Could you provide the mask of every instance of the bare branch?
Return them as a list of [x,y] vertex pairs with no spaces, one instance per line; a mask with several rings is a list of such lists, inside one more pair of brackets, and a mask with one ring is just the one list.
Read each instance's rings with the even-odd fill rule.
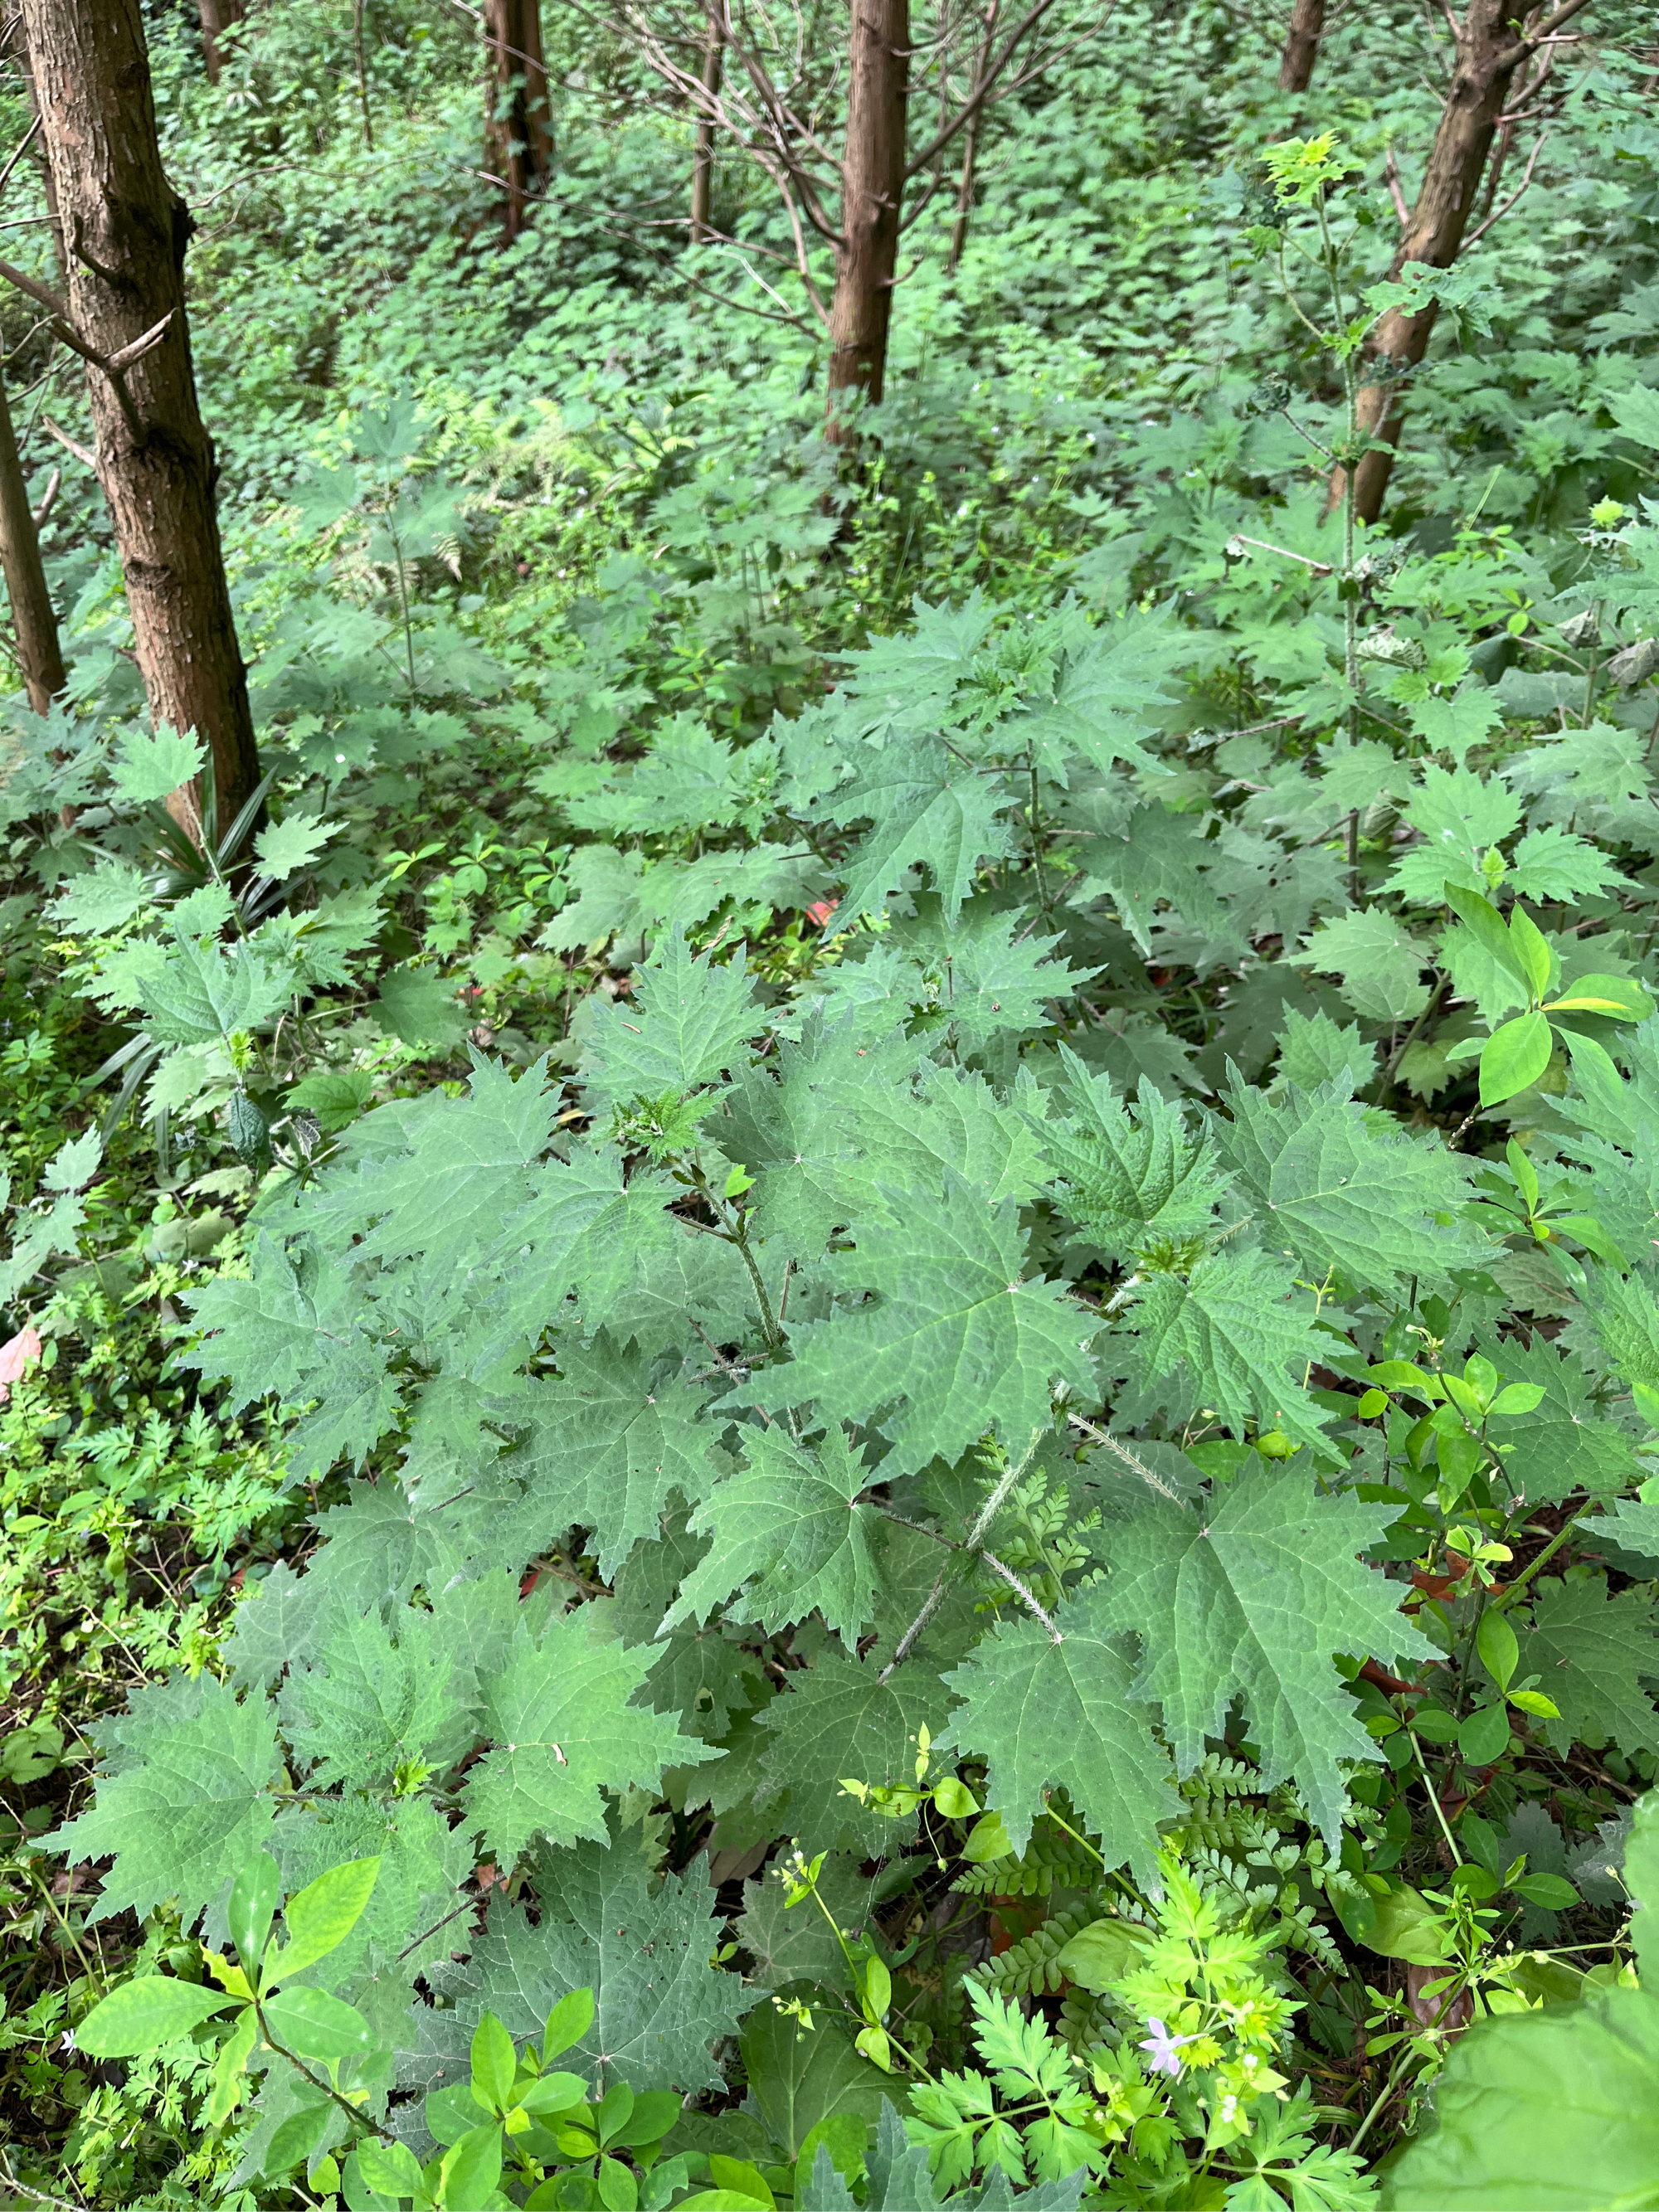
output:
[[922,169],[931,167],[938,155],[987,102],[1019,44],[1048,11],[1054,0],[1036,0],[1012,31],[998,56],[991,61],[967,100],[921,153],[908,163],[904,172],[905,181]]
[[66,321],[70,314],[69,302],[52,289],[7,262],[0,259],[0,279],[7,282],[43,307],[54,319]]
[[73,438],[49,418],[42,416],[41,423],[47,432],[76,459],[96,472],[98,465],[96,455]]
[[[730,295],[722,295],[683,268],[678,271],[687,283],[720,304],[775,322],[784,323],[815,342],[817,335],[810,325],[787,307],[781,295],[752,270],[740,262],[745,271],[778,305],[779,312],[765,309]],[[827,331],[828,323],[816,299],[811,303]]]
[[0,170],[0,194],[3,194],[4,189],[17,164],[40,129],[40,118],[36,115],[21,142],[6,162],[3,170]]
[[1496,67],[1499,72],[1515,66],[1530,52],[1547,42],[1566,23],[1589,4],[1589,0],[1565,0],[1565,3],[1532,33],[1525,36],[1498,58]]
[[1385,158],[1385,179],[1399,224],[1403,230],[1410,222],[1410,209],[1406,198],[1395,149],[1389,145]]
[[1528,160],[1520,183],[1509,199],[1490,215],[1463,240],[1462,251],[1466,252],[1511,210],[1528,189],[1541,152],[1549,135],[1547,131],[1540,136]]

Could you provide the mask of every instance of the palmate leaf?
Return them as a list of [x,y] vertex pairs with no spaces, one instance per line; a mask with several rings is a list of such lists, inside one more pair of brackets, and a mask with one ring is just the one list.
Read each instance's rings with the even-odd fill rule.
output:
[[757,1175],[753,1217],[762,1235],[801,1259],[814,1258],[835,1230],[889,1210],[892,1194],[930,1191],[947,1169],[995,1200],[1032,1197],[1045,1178],[1038,1139],[1032,1126],[1041,1099],[1036,1092],[1000,1103],[984,1079],[921,1060],[922,1042],[896,1034],[866,1044],[857,1020],[848,1015],[828,1029],[810,1017],[799,1043],[781,1047],[777,1079],[755,1072],[737,1096],[732,1114],[720,1129],[721,1146]]
[[893,1218],[860,1231],[857,1249],[834,1257],[829,1279],[842,1293],[871,1291],[880,1303],[842,1309],[827,1322],[810,1322],[790,1331],[794,1357],[788,1365],[759,1371],[722,1404],[759,1404],[769,1410],[815,1400],[829,1419],[865,1424],[877,1416],[893,1448],[884,1466],[888,1476],[917,1470],[936,1456],[953,1461],[990,1430],[1013,1449],[1048,1423],[1052,1388],[1057,1376],[1085,1391],[1094,1380],[1086,1348],[1101,1320],[1048,1281],[1024,1277],[1026,1257],[1017,1205],[987,1206],[981,1194],[951,1176],[941,1193],[894,1194]]
[[502,1270],[500,1303],[488,1314],[477,1357],[488,1344],[504,1351],[520,1339],[537,1339],[552,1322],[570,1321],[562,1302],[571,1292],[580,1297],[580,1324],[590,1332],[608,1322],[626,1293],[638,1290],[653,1258],[672,1251],[682,1230],[665,1209],[680,1191],[666,1175],[629,1167],[613,1146],[573,1146],[570,1159],[544,1161],[529,1182],[527,1202],[507,1221],[492,1259]]
[[1287,964],[1335,975],[1347,1004],[1362,1018],[1397,1023],[1413,1020],[1429,1004],[1430,987],[1421,975],[1431,957],[1431,948],[1382,908],[1367,908],[1321,921],[1310,934],[1304,951],[1286,956]]
[[1000,817],[1013,801],[1004,778],[979,772],[935,741],[921,740],[862,757],[854,779],[821,803],[821,811],[843,828],[865,820],[872,825],[847,860],[843,902],[850,915],[882,909],[887,894],[899,889],[911,867],[926,865],[946,915],[953,920],[970,890],[980,860],[1000,856],[1010,850],[1008,831]]
[[933,1016],[950,1024],[963,1048],[975,1050],[1000,1030],[1028,1030],[1048,1021],[1047,1001],[1068,998],[1091,971],[1073,970],[1066,961],[1048,959],[1060,936],[1034,933],[1023,908],[996,909],[988,899],[970,900],[948,924],[932,895],[919,902],[916,919],[896,924],[884,942],[915,960],[932,987]]
[[375,1143],[380,1129],[398,1133],[395,1109],[379,1108],[359,1125],[358,1138],[372,1154],[355,1172],[326,1174],[301,1203],[299,1217],[337,1243],[349,1233],[364,1234],[363,1255],[387,1261],[431,1255],[453,1269],[497,1243],[506,1220],[530,1194],[530,1173],[546,1149],[559,1108],[558,1092],[547,1087],[545,1058],[514,1079],[511,1069],[475,1054],[466,1097],[443,1102],[418,1121],[408,1144],[381,1152]]
[[538,1384],[531,1434],[524,1453],[526,1472],[552,1523],[560,1520],[592,1530],[601,1575],[608,1581],[641,1539],[655,1534],[672,1496],[694,1504],[714,1479],[706,1455],[715,1431],[698,1420],[704,1395],[672,1378],[654,1387],[651,1364],[634,1342],[621,1346],[602,1328],[588,1349],[571,1342],[559,1346],[560,1374]]
[[1012,749],[1032,745],[1047,773],[1064,786],[1067,764],[1080,762],[1101,773],[1123,760],[1156,774],[1166,772],[1147,743],[1154,736],[1153,714],[1166,700],[1164,679],[1190,647],[1187,639],[1170,623],[1166,610],[1131,615],[1100,630],[1084,634],[1060,651],[1055,662],[1051,696],[1014,720],[1003,743]]
[[1528,1346],[1517,1336],[1481,1336],[1478,1346],[1494,1364],[1504,1382],[1533,1383],[1544,1392],[1539,1405],[1523,1414],[1494,1413],[1488,1421],[1488,1436],[1503,1456],[1506,1478],[1519,1498],[1535,1504],[1561,1501],[1580,1488],[1599,1497],[1620,1492],[1643,1472],[1634,1437],[1595,1408],[1589,1381],[1577,1360],[1535,1330]]
[[707,954],[695,957],[678,928],[660,943],[640,975],[636,990],[628,1003],[611,1001],[599,1007],[588,1030],[580,1062],[583,1079],[595,1102],[607,1103],[690,1093],[746,1066],[749,1041],[760,1025],[741,949],[723,964]]
[[913,602],[914,624],[897,636],[873,638],[868,646],[849,656],[849,673],[841,690],[842,698],[858,702],[854,724],[861,736],[887,741],[895,735],[955,727],[963,717],[957,703],[964,688],[975,683],[980,654],[995,613],[976,590],[958,608],[931,605],[919,597]]
[[1598,1268],[1583,1297],[1592,1328],[1608,1364],[1624,1382],[1659,1389],[1659,1306],[1647,1281],[1638,1275],[1620,1276],[1606,1268]]
[[1236,1436],[1243,1436],[1252,1421],[1317,1447],[1329,1416],[1305,1395],[1303,1383],[1310,1363],[1320,1358],[1328,1343],[1314,1327],[1304,1294],[1290,1267],[1258,1252],[1222,1252],[1200,1259],[1186,1279],[1170,1273],[1155,1274],[1123,1325],[1135,1337],[1135,1363],[1145,1377],[1161,1380],[1185,1365],[1194,1402],[1212,1407]]
[[1161,921],[1173,921],[1216,947],[1242,951],[1244,944],[1235,920],[1211,880],[1210,867],[1220,857],[1218,847],[1205,836],[1202,819],[1176,812],[1158,803],[1139,806],[1118,834],[1091,839],[1079,849],[1078,860],[1085,872],[1085,890],[1091,895],[1108,891],[1115,900],[1119,918],[1144,955],[1151,952],[1152,928]]
[[603,1787],[656,1789],[665,1765],[694,1765],[718,1755],[703,1744],[680,1735],[672,1720],[629,1703],[649,1668],[650,1654],[600,1640],[594,1621],[580,1610],[550,1621],[538,1641],[521,1624],[507,1665],[481,1686],[484,1731],[494,1747],[470,1771],[463,1795],[463,1817],[503,1864],[510,1865],[536,1836],[557,1844],[605,1837]]
[[1181,1109],[1152,1091],[1130,1110],[1107,1076],[1093,1074],[1067,1046],[1060,1048],[1066,1079],[1053,1093],[1052,1120],[1039,1132],[1049,1166],[1065,1184],[1064,1209],[1110,1257],[1121,1259],[1152,1243],[1179,1242],[1207,1229],[1226,1180],[1218,1170],[1216,1146],[1206,1133],[1193,1132]]
[[312,1667],[291,1677],[280,1702],[284,1734],[292,1747],[296,1767],[311,1766],[311,1789],[389,1784],[400,1761],[420,1759],[443,1769],[471,1745],[473,1735],[471,1668],[455,1645],[453,1624],[424,1608],[404,1607],[396,1617],[396,1638],[380,1611],[342,1611]]
[[325,1469],[343,1455],[361,1463],[397,1417],[402,1387],[389,1370],[388,1351],[364,1328],[362,1295],[343,1270],[318,1256],[307,1240],[296,1237],[290,1249],[267,1231],[260,1231],[249,1279],[222,1275],[198,1291],[185,1293],[201,1334],[179,1359],[207,1376],[228,1379],[228,1407],[233,1410],[269,1393],[291,1406],[319,1400],[317,1409],[288,1439],[289,1464],[298,1476]]
[[1484,896],[1490,889],[1480,866],[1486,851],[1508,837],[1520,821],[1521,804],[1496,778],[1487,781],[1463,766],[1449,771],[1431,765],[1425,771],[1422,785],[1406,807],[1406,819],[1424,842],[1409,848],[1397,862],[1386,888],[1400,894],[1409,905],[1441,906],[1445,881]]
[[1158,1707],[1181,1775],[1198,1766],[1234,1700],[1243,1700],[1249,1736],[1260,1748],[1263,1788],[1291,1776],[1328,1839],[1335,1842],[1345,1799],[1339,1762],[1376,1756],[1331,1655],[1407,1659],[1432,1656],[1434,1649],[1398,1610],[1406,1590],[1358,1559],[1393,1517],[1390,1506],[1364,1504],[1350,1492],[1322,1498],[1291,1464],[1266,1462],[1194,1508],[1151,1495],[1109,1528],[1109,1576],[1077,1597],[1072,1608],[1104,1638],[1132,1632],[1140,1638],[1141,1658],[1132,1694]]
[[751,1211],[760,1234],[803,1258],[816,1257],[834,1231],[851,1221],[872,1177],[869,1144],[860,1126],[861,1113],[903,1095],[923,1054],[923,1043],[894,1034],[872,1041],[851,1012],[830,1022],[817,1009],[806,1018],[799,1041],[783,1040],[768,1066],[753,1068],[734,1091],[721,1134],[722,1147],[757,1178]]
[[774,1698],[758,1717],[761,1750],[757,1805],[777,1811],[809,1853],[818,1849],[852,1850],[862,1856],[888,1856],[914,1832],[915,1821],[869,1814],[841,1788],[844,1778],[876,1784],[904,1784],[914,1779],[917,1731],[924,1724],[935,1733],[945,1721],[949,1698],[939,1679],[915,1667],[901,1667],[884,1686],[878,1661],[860,1662],[825,1651],[810,1668],[793,1673],[788,1691]]
[[575,827],[605,836],[625,837],[730,826],[744,811],[754,769],[774,750],[763,739],[757,750],[761,758],[751,763],[692,714],[675,715],[656,732],[647,757],[633,769],[592,794],[566,799],[562,811]]
[[1536,1674],[1538,1688],[1558,1707],[1559,1718],[1541,1717],[1532,1723],[1557,1753],[1565,1754],[1576,1741],[1596,1749],[1610,1742],[1624,1753],[1659,1753],[1659,1713],[1641,1683],[1659,1674],[1659,1639],[1653,1602],[1639,1588],[1609,1595],[1604,1578],[1592,1575],[1581,1578],[1542,1580],[1536,1587],[1529,1628],[1522,1635],[1519,1675]]
[[738,1592],[726,1615],[735,1621],[758,1621],[769,1634],[817,1612],[850,1644],[872,1615],[876,1574],[866,1528],[875,1511],[855,1502],[872,1479],[868,1467],[837,1427],[813,1446],[798,1446],[777,1424],[744,1431],[745,1464],[711,1492],[690,1516],[690,1529],[711,1539],[708,1551],[681,1585],[679,1595],[664,1616],[659,1635],[690,1619],[704,1620],[720,1601]]
[[405,2048],[399,2054],[399,2079],[427,2091],[467,2081],[472,2032],[485,2012],[494,2013],[516,2041],[538,2040],[553,2005],[573,1989],[591,1988],[597,2002],[592,2023],[578,2044],[557,2057],[559,2068],[584,2074],[601,2090],[622,2081],[635,2090],[721,2091],[725,2085],[710,2046],[736,2033],[739,2021],[763,1993],[708,1964],[721,1936],[712,1889],[694,1871],[653,1884],[642,1859],[621,1840],[543,1854],[538,1865],[539,1921],[533,1926],[519,1905],[497,1903],[468,1963],[434,1963],[425,1976],[443,2007],[416,2005],[407,2014]]
[[736,1717],[760,1701],[768,1688],[760,1658],[737,1639],[738,1632],[714,1625],[701,1629],[681,1628],[657,1641],[659,1626],[677,1591],[708,1550],[707,1540],[691,1535],[678,1516],[670,1521],[659,1540],[637,1547],[616,1580],[613,1617],[625,1643],[651,1646],[652,1664],[636,1699],[659,1711],[678,1714],[683,1730],[718,1744],[726,1738]]
[[1607,1515],[1583,1519],[1578,1524],[1580,1531],[1594,1540],[1614,1545],[1645,1560],[1659,1562],[1659,1486],[1644,1485],[1644,1494],[1638,1498],[1616,1500]]
[[70,1853],[73,1860],[114,1858],[91,1917],[100,1921],[131,1908],[141,1920],[163,1901],[176,1898],[185,1928],[265,1842],[276,1809],[273,1793],[281,1769],[273,1709],[262,1694],[242,1698],[206,1673],[137,1691],[127,1715],[100,1729],[106,1759],[94,1807],[41,1839],[41,1848]]
[[1060,1606],[1054,1618],[1064,1640],[1056,1644],[1042,1625],[1027,1617],[1002,1621],[964,1664],[944,1679],[962,1704],[939,1741],[965,1754],[976,1753],[988,1759],[987,1796],[989,1807],[1000,1814],[1016,1853],[1024,1852],[1048,1788],[1063,1788],[1098,1837],[1109,1866],[1130,1863],[1139,1880],[1154,1880],[1158,1823],[1180,1810],[1166,1755],[1152,1735],[1153,1711],[1134,1694],[1135,1667],[1127,1638],[1096,1626],[1085,1601]]
[[1221,1133],[1221,1157],[1261,1216],[1263,1237],[1288,1250],[1316,1279],[1334,1270],[1359,1288],[1401,1296],[1413,1278],[1440,1280],[1453,1267],[1478,1265],[1490,1255],[1483,1241],[1435,1217],[1451,1214],[1467,1195],[1468,1170],[1437,1139],[1417,1139],[1390,1121],[1382,1126],[1352,1098],[1353,1079],[1346,1073],[1310,1091],[1291,1087],[1274,1103],[1233,1071],[1227,1102],[1234,1119]]
[[167,944],[166,965],[138,982],[147,1033],[159,1043],[183,1045],[212,1042],[261,1026],[290,999],[295,984],[293,969],[243,943],[228,952],[210,938],[175,937]]
[[340,1946],[306,1972],[307,1982],[350,1997],[388,2042],[395,2040],[416,1977],[467,1945],[471,1926],[469,1914],[451,1916],[475,1869],[476,1853],[465,1828],[453,1828],[427,1797],[350,1791],[288,1807],[280,1814],[269,1840],[289,1894],[352,1858],[378,1858],[380,1865],[368,1905]]

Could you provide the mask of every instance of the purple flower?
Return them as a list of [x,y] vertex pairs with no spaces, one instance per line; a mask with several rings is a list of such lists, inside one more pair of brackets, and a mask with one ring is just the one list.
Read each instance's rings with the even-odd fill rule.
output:
[[1177,2055],[1182,2045],[1195,2039],[1189,2037],[1172,2037],[1162,2019],[1152,2017],[1146,2022],[1152,2033],[1137,2046],[1148,2054],[1148,2070],[1162,2072],[1173,2078],[1178,2077],[1182,2070],[1182,2063]]

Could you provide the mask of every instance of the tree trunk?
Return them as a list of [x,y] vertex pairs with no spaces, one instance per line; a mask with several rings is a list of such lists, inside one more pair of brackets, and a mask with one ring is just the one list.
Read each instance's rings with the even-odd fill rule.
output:
[[[1396,249],[1390,273],[1395,278],[1408,262],[1449,269],[1457,258],[1496,130],[1516,70],[1528,51],[1521,42],[1519,19],[1525,0],[1470,0],[1457,34],[1456,62],[1419,194]],[[1438,309],[1433,301],[1416,315],[1389,309],[1368,337],[1364,352],[1358,414],[1360,430],[1384,442],[1363,453],[1354,471],[1354,512],[1366,523],[1376,521],[1386,494],[1403,412],[1402,376],[1423,360]],[[1328,507],[1339,507],[1346,493],[1346,472],[1339,468],[1332,477]]]
[[246,0],[198,0],[206,72],[210,81],[216,84],[220,78],[223,58],[219,41],[223,32],[246,17]]
[[905,167],[905,127],[909,52],[908,0],[853,0],[846,143],[842,170],[841,231],[830,318],[831,353],[828,392],[830,438],[838,440],[837,414],[842,394],[858,391],[873,405],[882,400]]
[[[979,138],[986,112],[983,103],[976,107],[963,128],[962,161],[953,225],[947,260],[947,274],[954,276],[964,249],[974,203]],[[982,85],[992,58],[1001,0],[989,0],[982,21],[982,31],[975,68],[973,91],[977,94]]]
[[1326,0],[1296,0],[1282,54],[1278,82],[1280,91],[1297,95],[1308,90],[1324,26]]
[[[696,124],[691,192],[690,235],[692,243],[702,242],[710,234],[714,137],[715,125],[711,115],[700,112]],[[725,45],[724,28],[717,2],[710,9],[701,72],[701,84],[712,99],[718,99],[722,82]]]
[[[259,773],[247,691],[225,574],[215,503],[216,463],[197,402],[184,291],[183,261],[191,220],[162,173],[139,0],[23,0],[23,15],[47,149],[71,254],[68,286],[70,316],[83,341],[106,360],[134,347],[137,356],[125,369],[87,369],[100,474],[120,554],[141,673],[153,720],[203,738],[211,752],[219,828],[226,828],[257,787]],[[200,836],[198,795],[191,785],[173,794],[168,808],[191,835]]]
[[538,0],[484,0],[483,20],[487,51],[485,168],[504,185],[503,230],[506,241],[515,240],[523,229],[530,201],[545,190],[553,167],[550,95],[544,56]]
[[33,710],[44,716],[66,684],[57,621],[46,580],[34,516],[29,501],[7,397],[0,385],[0,559],[12,613],[16,656]]

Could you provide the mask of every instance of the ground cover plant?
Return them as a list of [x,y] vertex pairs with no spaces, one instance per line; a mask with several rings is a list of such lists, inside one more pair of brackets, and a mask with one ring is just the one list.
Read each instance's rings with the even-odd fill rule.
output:
[[[241,653],[181,734],[110,474],[157,387],[78,354],[98,268],[55,253],[35,144],[61,149],[51,57],[79,1],[30,0],[4,95],[21,264],[0,317],[59,672],[53,679],[9,566],[19,689],[0,730],[5,1211],[0,2199],[61,2206],[1154,2207],[1569,2206],[1643,2203],[1659,2172],[1650,1921],[1659,1849],[1659,963],[1656,60],[1638,9],[1486,18],[1334,15],[1297,82],[1282,22],[1210,9],[1053,7],[988,98],[1000,15],[916,17],[910,151],[972,109],[911,176],[884,356],[813,319],[858,254],[806,226],[799,148],[856,149],[836,21],[735,19],[700,52],[676,17],[398,5],[144,12],[161,155],[198,222],[183,289]],[[1496,52],[1507,71],[1458,245],[1423,261],[1452,64]],[[787,112],[769,167],[720,100],[720,56]]]

